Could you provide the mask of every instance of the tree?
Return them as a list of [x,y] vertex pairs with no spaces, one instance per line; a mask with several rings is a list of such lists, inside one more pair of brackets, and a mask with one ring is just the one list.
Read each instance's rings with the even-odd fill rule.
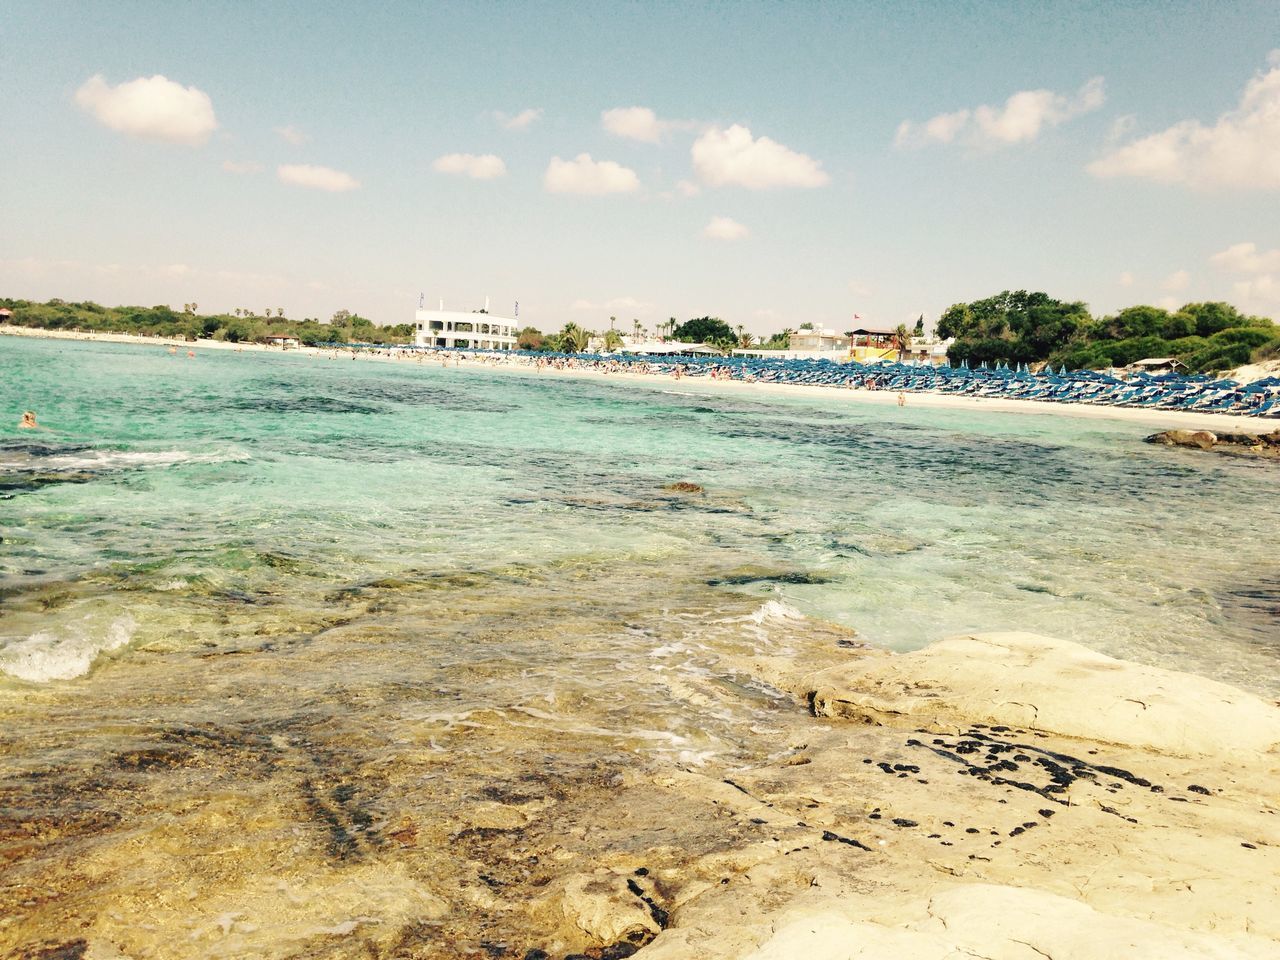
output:
[[633,335],[637,340],[640,338],[642,326],[638,318],[633,320]]
[[284,318],[284,307],[276,307],[276,314],[278,318]]
[[1039,362],[1079,338],[1086,337],[1095,324],[1084,303],[1058,301],[1041,292],[1004,291],[985,300],[956,304],[944,311],[937,324],[937,336],[957,338],[948,353],[954,362],[967,359],[971,362]]
[[918,318],[914,327],[913,336],[918,338],[924,336],[924,317],[922,313]]
[[623,340],[621,335],[615,330],[611,328],[604,335],[604,347],[607,352],[615,352],[623,346]]
[[242,312],[240,308],[235,308],[234,313],[236,317],[240,317]]
[[580,353],[585,352],[589,344],[592,334],[575,323],[571,322],[566,324],[561,332],[560,337],[562,348],[565,352],[571,352]]
[[330,323],[337,326],[345,325],[351,316],[350,312],[345,309],[340,309],[333,314]]
[[740,346],[745,349],[752,347],[755,341],[755,339],[752,334],[745,332],[740,334],[739,341]]
[[517,335],[517,349],[535,351],[543,349],[545,340],[540,331],[530,326],[526,326]]
[[675,339],[682,342],[695,342],[710,343],[718,341],[731,340],[736,341],[732,328],[721,319],[706,316],[691,319],[675,327],[672,334]]

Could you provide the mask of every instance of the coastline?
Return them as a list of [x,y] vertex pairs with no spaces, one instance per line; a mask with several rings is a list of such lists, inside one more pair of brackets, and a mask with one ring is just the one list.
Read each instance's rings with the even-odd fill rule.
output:
[[[968,410],[1003,413],[1042,414],[1126,422],[1152,428],[1206,430],[1221,432],[1265,432],[1268,422],[1257,418],[1234,415],[1145,409],[1013,399],[973,397],[913,392],[907,396],[907,405],[937,409]],[[499,370],[533,376],[554,375],[612,381],[620,380],[653,386],[679,384],[680,389],[691,392],[742,391],[766,396],[826,398],[841,398],[856,403],[896,407],[896,394],[890,391],[851,390],[829,387],[700,378],[676,380],[670,377],[621,371],[609,372],[580,368],[535,368],[530,363],[515,362],[508,356],[497,354],[480,359],[466,354],[466,359],[448,364],[451,368]],[[169,338],[43,330],[0,325],[0,337],[11,336],[217,350],[298,355],[312,357],[334,356],[335,351],[303,346],[286,350],[268,345],[206,340],[192,342]],[[406,364],[439,362],[437,357],[415,357],[386,354],[360,353],[352,354],[358,361]]]
[[[425,456],[385,473],[386,514],[358,502],[323,527],[324,488],[292,483],[268,444],[232,469],[242,482],[262,478],[289,496],[226,530],[224,518],[267,484],[210,485],[211,469],[193,471],[190,491],[225,498],[201,519],[162,499],[164,482],[103,485],[103,508],[56,492],[52,502],[77,525],[108,510],[119,524],[86,533],[121,554],[146,537],[145,554],[101,580],[56,581],[19,596],[31,632],[83,620],[76,596],[128,611],[141,628],[75,678],[4,684],[0,789],[0,955],[195,960],[211,956],[568,959],[738,960],[919,958],[1276,957],[1279,938],[1280,709],[1273,699],[1172,669],[1166,651],[1116,660],[1091,651],[1129,621],[1111,613],[1069,642],[1026,633],[974,633],[991,609],[915,653],[888,653],[851,629],[787,606],[785,593],[732,589],[733,584],[786,583],[816,568],[752,549],[749,566],[731,549],[735,530],[759,537],[805,529],[802,519],[766,511],[747,524],[714,487],[697,498],[665,490],[665,469],[632,483],[576,440],[546,469],[565,485],[523,484],[546,511],[479,515],[475,525],[504,538],[494,554],[459,535],[441,552],[422,550],[445,511],[438,506],[416,526],[398,492],[427,475]],[[377,389],[494,408],[493,418],[578,402],[637,408],[748,385],[460,360],[424,377],[352,374],[353,355],[312,350],[291,363],[190,361],[153,351],[33,350],[42,392],[100,396],[118,382],[132,398],[152,384],[230,381],[212,396],[240,400],[243,381],[271,380],[276,397],[357,400]],[[380,479],[367,457],[379,437],[360,430],[404,421],[358,413],[326,431],[352,459],[307,460],[338,496]],[[1255,518],[1229,528],[1230,588],[1267,587],[1267,569],[1240,547],[1271,526]],[[1165,538],[1174,590],[1216,556],[1190,525]],[[633,568],[642,530],[678,526],[699,533],[685,560],[661,543]],[[505,444],[483,457],[441,460],[439,478],[480,462],[503,482],[526,458]],[[646,393],[544,384],[530,380],[549,372],[634,379]],[[868,541],[869,565],[918,564],[915,544]],[[1068,630],[1070,597],[1054,582],[1037,633]],[[1143,464],[1161,487],[1116,484],[1141,506],[1176,473],[1158,455]],[[1223,471],[1214,526],[1243,515],[1233,471]],[[1180,638],[1158,588],[1142,593],[1160,638]],[[288,422],[246,413],[247,437],[292,436]],[[896,491],[909,475],[889,424],[885,473]],[[1087,446],[1093,470],[1126,441],[1113,430]],[[225,568],[187,559],[177,537],[203,551],[228,544]],[[676,446],[675,470],[691,462],[669,425],[654,417],[653,443]],[[1135,568],[1107,562],[1105,543],[1086,560],[1112,582]],[[1214,618],[1191,638],[1208,647],[1226,640],[1228,624]],[[576,545],[561,558],[547,556],[537,527]],[[614,526],[618,547],[601,554],[585,530]],[[893,402],[893,395],[815,388],[809,394]],[[27,536],[32,553],[58,553],[39,526]],[[819,462],[808,448],[766,479]],[[1083,499],[1105,520],[1109,503],[1080,498],[1078,480],[1057,496]],[[1262,650],[1259,673],[1275,665],[1273,638],[1259,633]],[[1146,570],[1151,529],[1128,542]],[[517,374],[526,380],[452,374],[471,367]],[[71,376],[76,358],[94,362],[97,379]],[[297,389],[306,382],[344,382],[347,391]],[[1007,580],[1011,565],[965,579]],[[291,547],[324,534],[324,550]],[[20,372],[9,405],[30,389]],[[843,536],[846,518],[817,530]],[[961,515],[956,529],[990,530]],[[914,600],[885,606],[912,617]],[[1019,604],[1015,630],[1033,622]],[[131,489],[141,513],[121,508]]]

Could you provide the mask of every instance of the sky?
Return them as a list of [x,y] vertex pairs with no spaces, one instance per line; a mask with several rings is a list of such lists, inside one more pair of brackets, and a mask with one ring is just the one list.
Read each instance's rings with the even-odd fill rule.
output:
[[483,306],[548,331],[572,321],[594,330],[710,314],[760,335],[808,321],[843,330],[851,319],[895,325],[1007,289],[1040,290],[1106,314],[1126,305],[1220,299],[1280,320],[1280,5],[1273,0],[1056,2],[714,3],[34,3],[0,0],[0,296],[149,305],[198,303],[200,312],[283,307],[287,316],[326,318],[343,308],[385,324],[408,322],[419,302],[463,311]]

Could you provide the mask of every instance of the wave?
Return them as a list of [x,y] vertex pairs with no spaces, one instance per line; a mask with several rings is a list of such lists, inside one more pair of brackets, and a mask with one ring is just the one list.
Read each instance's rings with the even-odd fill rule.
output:
[[68,483],[86,483],[118,472],[189,465],[248,461],[249,454],[233,449],[201,453],[179,450],[137,450],[99,449],[86,444],[0,443],[0,491],[31,491],[46,486]]
[[24,639],[0,647],[0,672],[16,679],[36,683],[74,679],[87,673],[100,655],[123,647],[129,643],[137,629],[137,622],[127,614],[116,618],[103,628],[93,629],[102,622],[88,615],[81,622],[68,624],[60,628],[37,631]]
[[199,454],[181,450],[151,451],[107,450],[79,446],[62,450],[14,450],[0,451],[0,471],[16,471],[37,470],[41,472],[62,471],[103,471],[117,469],[131,469],[192,463],[214,463],[248,460],[248,455],[238,451],[227,451]]

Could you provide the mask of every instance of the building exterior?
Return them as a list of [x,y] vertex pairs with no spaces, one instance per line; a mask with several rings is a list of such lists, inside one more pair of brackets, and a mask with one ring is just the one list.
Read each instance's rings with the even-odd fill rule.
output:
[[841,349],[833,350],[809,350],[767,349],[759,347],[733,349],[732,354],[736,356],[790,360],[798,359],[809,360],[827,360],[841,363],[850,361],[849,350],[847,346]]
[[826,353],[847,350],[850,343],[849,337],[836,331],[821,327],[801,328],[791,333],[789,337],[788,350],[795,352],[817,352]]
[[485,313],[419,309],[415,315],[415,343],[422,347],[503,350],[515,350],[518,333],[518,320]]
[[934,366],[939,366],[947,364],[949,347],[954,343],[954,338],[939,339],[920,337],[912,337],[903,351],[905,359],[916,364],[930,364]]

